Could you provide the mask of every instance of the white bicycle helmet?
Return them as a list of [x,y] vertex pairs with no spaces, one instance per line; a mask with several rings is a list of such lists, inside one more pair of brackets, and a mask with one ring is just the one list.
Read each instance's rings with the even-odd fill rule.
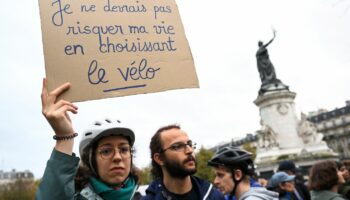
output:
[[[113,121],[109,119],[106,119],[102,121],[97,121],[88,129],[83,133],[79,146],[79,152],[83,162],[88,166],[89,166],[92,171],[95,175],[97,175],[96,171],[93,166],[92,161],[93,156],[92,154],[93,150],[91,147],[98,141],[102,138],[108,136],[122,136],[126,137],[131,147],[133,146],[135,141],[135,137],[134,132],[130,129],[124,126],[119,120]],[[82,155],[87,154],[88,154],[87,157]],[[83,159],[86,158],[88,159]]]

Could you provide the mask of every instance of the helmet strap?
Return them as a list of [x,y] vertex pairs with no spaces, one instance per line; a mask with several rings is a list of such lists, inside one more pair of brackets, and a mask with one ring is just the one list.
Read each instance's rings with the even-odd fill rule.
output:
[[93,175],[96,177],[99,177],[97,173],[95,167],[94,169],[93,161],[94,157],[93,159],[93,148],[89,148],[89,165]]

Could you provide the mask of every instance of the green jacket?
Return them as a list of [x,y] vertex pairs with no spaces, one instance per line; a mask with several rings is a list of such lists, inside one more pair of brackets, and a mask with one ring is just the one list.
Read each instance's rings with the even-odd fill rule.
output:
[[35,199],[40,200],[72,200],[86,200],[90,199],[101,200],[103,199],[95,193],[93,189],[89,186],[85,187],[81,192],[76,192],[74,185],[74,178],[78,170],[79,164],[80,159],[73,154],[72,156],[62,153],[53,148],[50,158],[47,162],[46,168],[38,189],[36,195]]
[[345,200],[340,194],[333,192],[332,192],[328,190],[325,190],[321,191],[311,191],[311,200]]
[[[49,159],[42,179],[38,189],[36,193],[36,200],[83,200],[89,198],[85,198],[79,193],[76,194],[75,190],[74,179],[78,169],[80,159],[73,154],[72,156],[59,152],[54,149]],[[85,194],[91,195],[92,191],[87,188],[84,190]],[[87,190],[90,193],[86,193]]]
[[[89,184],[84,188],[80,191],[75,191],[75,183],[74,179],[76,174],[78,170],[79,164],[80,159],[73,154],[72,156],[65,154],[53,149],[52,153],[48,162],[44,174],[38,189],[36,193],[36,200],[103,200],[94,190],[90,184]],[[135,193],[136,187],[133,192],[132,197]]]

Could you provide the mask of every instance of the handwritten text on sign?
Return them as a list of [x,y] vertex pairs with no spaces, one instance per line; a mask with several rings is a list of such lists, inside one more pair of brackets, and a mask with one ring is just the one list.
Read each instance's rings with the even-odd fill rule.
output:
[[64,98],[73,101],[80,101],[135,94],[162,91],[172,89],[198,87],[198,82],[189,46],[185,36],[178,10],[174,0],[139,0],[135,1],[127,0],[40,0],[40,5],[46,72],[49,82],[49,89],[52,89],[63,83],[68,81],[72,83],[72,89]]

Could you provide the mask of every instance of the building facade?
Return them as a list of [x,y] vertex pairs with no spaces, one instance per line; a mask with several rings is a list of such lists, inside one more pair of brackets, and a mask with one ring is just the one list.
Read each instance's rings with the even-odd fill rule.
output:
[[350,101],[346,101],[346,106],[329,111],[322,110],[315,112],[309,114],[308,120],[315,124],[317,131],[324,135],[323,139],[329,147],[339,154],[341,159],[350,159]]
[[12,183],[19,179],[27,181],[32,181],[34,180],[34,176],[33,173],[28,170],[22,171],[16,171],[14,168],[13,170],[9,172],[5,172],[1,170],[0,171],[0,184],[3,184]]
[[212,148],[210,150],[215,152],[222,148],[230,146],[233,147],[239,147],[248,143],[252,145],[254,148],[256,145],[256,143],[258,139],[258,135],[249,133],[243,138],[235,140],[233,139],[229,142],[225,142],[215,146]]

